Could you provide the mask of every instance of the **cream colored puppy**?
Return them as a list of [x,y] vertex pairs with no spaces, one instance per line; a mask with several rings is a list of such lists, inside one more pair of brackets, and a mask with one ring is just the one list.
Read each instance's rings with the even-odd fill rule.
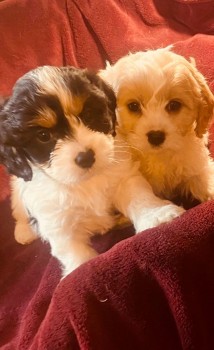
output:
[[126,141],[131,145],[133,156],[138,158],[141,163],[141,172],[150,183],[157,196],[172,200],[176,197],[185,198],[194,198],[202,202],[212,198],[214,194],[214,164],[210,156],[206,143],[206,136],[213,114],[214,98],[203,76],[196,68],[192,59],[189,63],[184,57],[174,53],[167,48],[144,52],[138,52],[134,54],[130,54],[122,58],[113,66],[108,65],[100,74],[113,88],[117,97],[117,117],[119,125],[119,131]]

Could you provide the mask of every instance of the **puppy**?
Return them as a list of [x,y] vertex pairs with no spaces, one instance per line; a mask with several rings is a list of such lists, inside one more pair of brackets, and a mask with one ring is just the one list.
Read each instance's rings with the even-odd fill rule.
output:
[[195,66],[193,59],[189,62],[183,57],[170,51],[170,47],[166,48],[130,54],[120,59],[114,66],[108,65],[106,69],[100,72],[100,76],[104,78],[113,88],[117,97],[117,117],[119,125],[119,132],[131,147],[134,158],[139,160],[141,173],[148,180],[157,196],[170,200],[179,200],[179,204],[195,199],[200,202],[213,198],[214,192],[214,163],[210,156],[206,141],[207,131],[213,115],[214,99],[205,79]]
[[0,159],[12,176],[12,203],[13,215],[16,220],[15,237],[18,242],[26,245],[38,236],[50,243],[52,255],[60,260],[64,277],[81,264],[97,255],[90,243],[90,236],[96,233],[103,234],[116,224],[119,212],[131,220],[137,232],[170,220],[182,213],[182,208],[156,197],[147,181],[143,178],[138,169],[138,164],[132,163],[130,155],[124,142],[114,138],[116,117],[115,113],[116,101],[113,91],[95,73],[70,67],[58,67],[44,66],[31,71],[18,80],[11,96],[2,107],[0,114]]

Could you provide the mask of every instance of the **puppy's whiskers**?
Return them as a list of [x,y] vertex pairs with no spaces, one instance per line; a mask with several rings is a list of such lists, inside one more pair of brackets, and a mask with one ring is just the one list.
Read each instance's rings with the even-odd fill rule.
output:
[[142,149],[138,148],[135,146],[131,145],[130,148],[135,151],[139,152],[141,155],[145,154],[145,153]]

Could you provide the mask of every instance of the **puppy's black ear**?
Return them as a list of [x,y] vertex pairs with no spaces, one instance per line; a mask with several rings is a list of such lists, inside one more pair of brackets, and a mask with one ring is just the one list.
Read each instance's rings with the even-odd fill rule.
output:
[[10,139],[12,130],[9,131],[9,123],[7,123],[7,116],[5,112],[4,113],[4,108],[9,100],[9,98],[4,98],[0,97],[0,164],[2,164],[6,167],[9,174],[17,176],[22,178],[26,181],[30,181],[32,178],[32,170],[22,148],[20,148],[13,146]]
[[109,114],[111,116],[112,124],[112,135],[115,136],[116,134],[116,122],[117,124],[116,115],[116,96],[112,88],[96,73],[90,71],[86,69],[85,72],[86,76],[90,82],[104,92],[107,98],[107,102],[108,106]]
[[116,107],[116,98],[115,94],[113,90],[103,79],[99,77],[99,75],[93,72],[86,69],[85,72],[86,75],[89,81],[103,91],[106,95],[108,99],[109,105],[110,110],[115,113]]
[[9,146],[1,144],[0,145],[0,163],[4,165],[9,173],[9,174],[17,176],[22,178],[26,181],[30,181],[32,178],[32,170],[24,153],[21,149],[17,149],[14,147]]

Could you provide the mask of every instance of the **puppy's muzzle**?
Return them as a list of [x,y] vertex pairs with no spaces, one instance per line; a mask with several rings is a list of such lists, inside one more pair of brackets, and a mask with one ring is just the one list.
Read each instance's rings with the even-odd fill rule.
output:
[[75,159],[75,162],[79,167],[84,168],[91,168],[95,161],[95,154],[93,150],[91,149],[86,150],[88,151],[83,152],[79,152]]
[[153,131],[153,130],[149,132],[148,131],[147,136],[148,140],[151,145],[156,146],[160,146],[165,140],[165,133],[162,131]]

